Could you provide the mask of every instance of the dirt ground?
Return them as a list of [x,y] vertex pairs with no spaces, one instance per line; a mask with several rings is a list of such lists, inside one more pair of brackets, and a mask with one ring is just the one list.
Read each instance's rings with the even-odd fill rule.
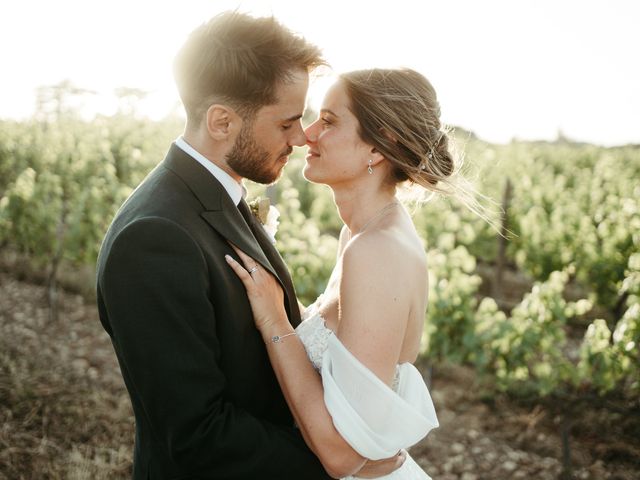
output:
[[[109,339],[100,326],[94,304],[77,295],[62,292],[60,318],[55,324],[49,321],[44,287],[21,281],[6,273],[0,273],[0,480],[55,478],[84,479],[129,478],[133,435],[133,420],[129,402]],[[503,398],[484,399],[476,387],[473,371],[464,367],[438,366],[432,370],[431,390],[441,425],[410,451],[434,480],[561,479],[562,457],[558,418],[544,408],[534,405],[524,406]],[[576,422],[571,440],[573,475],[565,478],[627,480],[640,479],[640,439],[629,430],[620,414],[593,409]]]
[[[590,423],[588,418],[577,420],[575,430],[583,429],[570,437],[572,474],[566,477],[562,476],[562,444],[560,438],[559,418],[540,406],[523,406],[504,398],[482,399],[474,389],[474,374],[470,369],[449,366],[436,370],[431,390],[441,426],[410,451],[434,480],[531,479],[541,480],[567,478],[596,480],[605,479],[617,480],[640,479],[640,443],[636,437],[633,444],[612,445],[611,435],[604,434],[599,439],[598,432],[583,428],[583,423]],[[607,412],[592,411],[592,415],[612,415]],[[607,422],[592,425],[596,431]]]

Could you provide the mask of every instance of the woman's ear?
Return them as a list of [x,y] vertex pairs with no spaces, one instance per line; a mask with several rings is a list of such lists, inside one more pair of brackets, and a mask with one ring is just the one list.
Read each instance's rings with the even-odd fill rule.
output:
[[377,165],[385,159],[384,155],[380,152],[374,147],[372,147],[369,154],[369,157],[368,157],[371,161],[371,166],[375,166]]
[[[371,147],[370,154],[369,154],[372,161],[370,165],[374,166],[381,162],[381,161],[385,159],[384,155],[380,152],[374,147]],[[383,135],[390,141],[397,144],[397,139],[389,132],[385,128],[380,128],[378,132]]]
[[219,104],[213,104],[207,109],[206,116],[206,122],[207,130],[211,138],[218,141],[225,141],[234,136],[235,132],[239,130],[242,120],[233,109],[225,105]]

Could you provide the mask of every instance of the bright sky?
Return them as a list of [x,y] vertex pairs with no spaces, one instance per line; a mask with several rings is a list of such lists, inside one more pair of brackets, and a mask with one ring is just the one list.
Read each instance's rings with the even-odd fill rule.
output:
[[[336,72],[369,67],[409,66],[428,76],[438,92],[445,123],[463,126],[489,141],[504,142],[514,137],[526,139],[554,139],[559,129],[569,138],[609,145],[640,142],[640,2],[633,0],[424,0],[420,1],[292,0],[192,0],[170,1],[134,0],[20,0],[4,2],[0,9],[0,118],[26,116],[33,112],[35,87],[70,79],[75,85],[97,91],[101,96],[91,108],[109,114],[114,108],[113,89],[124,86],[151,91],[143,107],[150,116],[159,117],[171,111],[178,100],[171,73],[171,60],[188,33],[199,24],[223,10],[236,8],[257,15],[274,15],[285,24],[321,47]],[[310,106],[317,108],[327,82],[320,82],[310,91]]]

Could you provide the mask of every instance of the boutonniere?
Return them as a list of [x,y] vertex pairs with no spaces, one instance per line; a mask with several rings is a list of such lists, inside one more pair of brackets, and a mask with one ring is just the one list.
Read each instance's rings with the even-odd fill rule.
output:
[[279,221],[278,220],[280,214],[276,207],[270,205],[270,201],[269,198],[264,198],[258,197],[247,204],[250,205],[249,206],[252,213],[258,220],[261,224],[266,232],[271,237],[272,243],[275,243],[275,237]]

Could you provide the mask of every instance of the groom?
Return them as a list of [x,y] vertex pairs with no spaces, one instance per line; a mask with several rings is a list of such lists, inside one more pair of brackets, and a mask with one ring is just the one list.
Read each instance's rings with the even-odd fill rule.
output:
[[264,345],[254,323],[244,287],[225,261],[225,254],[234,255],[230,241],[246,252],[280,280],[285,292],[286,310],[294,326],[301,322],[296,297],[286,266],[243,199],[242,177],[266,184],[277,180],[294,146],[304,146],[305,139],[300,122],[305,104],[309,71],[323,63],[319,49],[294,35],[271,18],[254,18],[234,12],[217,16],[191,33],[175,60],[175,79],[188,116],[184,135],[172,144],[164,160],[153,170],[119,210],[104,239],[98,261],[97,295],[101,322],[110,335],[133,406],[136,422],[133,479],[324,479],[329,478],[303,440],[294,423],[269,362]]
[[[271,18],[255,18],[232,12],[221,14],[192,32],[175,59],[175,78],[187,115],[185,133],[172,144],[164,160],[148,175],[119,210],[104,239],[98,261],[97,296],[101,322],[111,338],[133,406],[136,422],[133,479],[324,479],[329,478],[298,432],[270,365],[262,338],[255,327],[245,288],[224,259],[225,254],[235,256],[229,241],[242,249],[279,280],[285,292],[285,308],[293,326],[300,323],[300,315],[290,275],[277,251],[245,202],[241,178],[272,184],[279,176],[293,147],[306,144],[301,125],[310,70],[324,63],[318,48],[297,37]],[[397,469],[399,459],[367,464],[359,475],[379,475]]]

